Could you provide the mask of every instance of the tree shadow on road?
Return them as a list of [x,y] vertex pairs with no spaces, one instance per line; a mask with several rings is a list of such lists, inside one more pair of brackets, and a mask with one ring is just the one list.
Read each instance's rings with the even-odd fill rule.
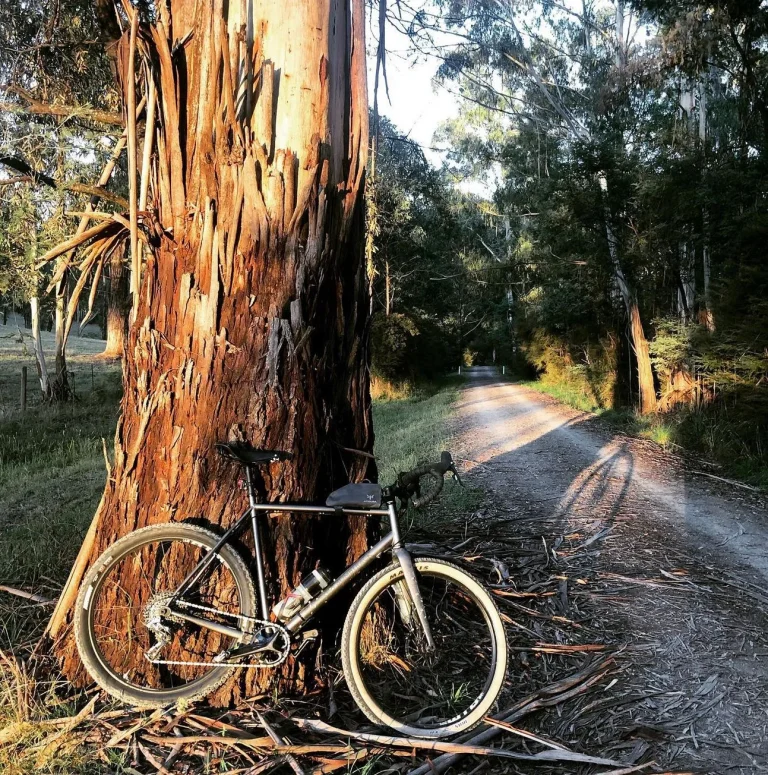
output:
[[[737,728],[756,754],[768,762],[768,746],[750,709],[768,695],[768,665],[754,658],[745,663],[744,638],[749,639],[751,651],[768,649],[768,616],[748,599],[711,585],[713,569],[703,561],[699,537],[691,533],[689,510],[697,507],[684,478],[660,451],[655,458],[645,443],[615,434],[596,418],[586,414],[568,418],[566,412],[521,393],[508,401],[509,382],[487,378],[468,384],[458,406],[468,481],[476,480],[490,496],[495,524],[487,529],[491,539],[523,548],[523,558],[509,568],[511,582],[521,589],[536,589],[532,570],[546,553],[547,572],[562,580],[559,595],[549,609],[573,621],[601,621],[607,642],[633,644],[622,667],[625,692],[639,699],[631,714],[632,730],[620,733],[661,763],[745,773],[744,760],[727,748],[723,730]],[[696,716],[697,744],[691,736],[689,716]],[[648,703],[643,699],[653,687],[660,699]],[[605,723],[617,725],[609,713]],[[702,736],[713,744],[701,746]]]

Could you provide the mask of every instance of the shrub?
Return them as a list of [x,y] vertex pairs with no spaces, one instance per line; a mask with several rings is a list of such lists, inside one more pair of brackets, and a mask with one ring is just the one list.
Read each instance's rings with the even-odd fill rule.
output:
[[594,343],[587,342],[578,346],[569,344],[561,338],[536,328],[521,347],[526,358],[533,366],[542,382],[551,385],[558,385],[583,395],[586,400],[600,408],[613,408],[617,377],[618,346],[615,339],[611,335]]
[[372,372],[374,376],[390,380],[403,378],[409,375],[409,355],[411,340],[420,333],[412,318],[400,313],[394,313],[387,316],[378,314],[373,317],[371,338],[372,352]]
[[374,315],[372,326],[372,376],[379,381],[379,386],[386,384],[396,387],[399,392],[402,388],[402,383],[433,379],[445,373],[451,367],[451,355],[447,338],[439,326],[427,318],[416,319],[398,312],[387,316],[380,314]]

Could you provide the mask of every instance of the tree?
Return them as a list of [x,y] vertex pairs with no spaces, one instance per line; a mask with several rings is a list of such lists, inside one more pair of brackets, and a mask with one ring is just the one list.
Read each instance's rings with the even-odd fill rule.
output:
[[[228,522],[244,503],[231,467],[214,456],[213,443],[223,439],[246,439],[256,446],[293,451],[294,460],[263,470],[262,486],[267,497],[311,500],[343,482],[376,476],[368,455],[373,444],[367,374],[368,295],[365,269],[363,189],[368,141],[363,0],[306,0],[279,5],[263,0],[247,5],[169,0],[143,21],[129,5],[128,31],[117,42],[120,82],[128,125],[134,307],[124,371],[124,396],[115,441],[115,458],[100,506],[48,630],[68,676],[76,675],[78,664],[72,639],[65,637],[68,611],[85,566],[118,536],[146,524],[201,515],[215,525]],[[320,557],[334,571],[367,548],[369,532],[365,519],[340,520],[296,519],[289,515],[274,519],[264,558],[277,593],[284,592]],[[130,124],[138,95],[133,64],[141,60],[139,85],[152,109],[152,83],[157,94],[156,121],[148,121],[145,141],[153,150],[142,170],[150,179],[148,209],[139,214],[138,148]],[[270,677],[243,670],[219,695],[219,699],[256,691]],[[120,219],[100,222],[82,235],[80,244],[96,245],[126,223]],[[282,675],[297,688],[312,682],[312,671],[288,661]],[[137,236],[144,242],[146,262],[142,268]]]
[[461,360],[464,345],[475,347],[483,358],[493,359],[489,331],[506,317],[506,310],[497,307],[505,302],[504,281],[509,269],[505,259],[488,248],[495,238],[498,217],[489,212],[487,200],[462,192],[448,173],[431,165],[420,146],[401,132],[387,119],[381,116],[375,180],[367,184],[375,189],[376,225],[373,290],[374,313],[372,353],[374,375],[391,380],[431,377],[457,367]]
[[[505,0],[484,0],[466,8],[449,0],[434,0],[435,13],[417,12],[406,26],[418,44],[444,60],[439,72],[446,84],[458,83],[460,95],[470,103],[503,117],[510,141],[519,133],[533,132],[545,149],[554,137],[567,139],[568,152],[583,161],[582,174],[587,176],[598,199],[603,246],[612,270],[612,281],[625,310],[634,351],[641,410],[646,413],[655,410],[656,396],[648,343],[635,281],[630,274],[622,248],[621,202],[611,192],[615,170],[620,169],[626,156],[625,137],[632,130],[633,106],[625,81],[634,54],[624,2],[616,2],[609,17],[606,11],[598,24],[589,5],[578,11],[547,2],[514,4]],[[539,179],[542,175],[540,151],[537,158]],[[434,38],[434,30],[440,30],[444,37]],[[607,80],[610,90],[601,87]]]
[[[42,222],[66,206],[77,208],[77,196],[83,193],[93,194],[95,189],[90,184],[93,166],[87,156],[100,157],[99,149],[106,134],[124,121],[113,109],[117,93],[109,83],[110,71],[98,27],[96,5],[90,0],[60,0],[54,4],[33,0],[26,3],[5,3],[0,10],[0,87],[4,95],[0,107],[0,163],[15,179],[14,188],[25,184],[39,189],[39,198],[47,201],[47,207],[41,207]],[[73,282],[68,257],[62,257],[54,273],[55,345],[46,397],[54,400],[72,397],[67,377],[66,347],[67,299]],[[42,271],[41,284],[50,273],[46,266]],[[89,183],[70,179],[84,174]],[[103,197],[111,196],[102,186],[97,192]],[[95,149],[96,153],[84,154],[85,149]]]

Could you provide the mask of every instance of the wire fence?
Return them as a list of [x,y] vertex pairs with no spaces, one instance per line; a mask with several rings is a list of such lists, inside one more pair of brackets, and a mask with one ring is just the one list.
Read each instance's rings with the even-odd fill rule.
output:
[[[18,412],[31,410],[46,402],[41,389],[30,329],[24,328],[24,322],[21,316],[14,320],[9,315],[7,325],[0,324],[0,418]],[[120,364],[99,359],[106,345],[105,340],[95,337],[92,330],[83,336],[71,335],[67,349],[67,380],[75,399],[97,392],[113,385]],[[54,334],[43,330],[41,337],[49,379],[55,377],[54,348]]]

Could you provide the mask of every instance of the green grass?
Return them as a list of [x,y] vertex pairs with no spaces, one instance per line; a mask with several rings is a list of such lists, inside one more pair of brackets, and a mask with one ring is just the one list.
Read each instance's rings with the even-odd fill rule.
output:
[[379,472],[379,480],[385,484],[391,483],[399,472],[406,471],[424,462],[433,462],[439,460],[441,451],[449,448],[450,442],[447,423],[451,412],[451,408],[457,397],[460,383],[450,381],[438,389],[422,388],[407,398],[377,401],[373,405],[373,413],[375,436],[375,449]]
[[[72,564],[102,493],[106,476],[102,439],[111,447],[116,422],[120,391],[120,374],[113,369],[102,373],[94,390],[75,402],[54,406],[43,404],[31,407],[27,412],[6,411],[0,421],[0,488],[2,504],[0,511],[0,583],[31,590],[48,597],[55,597]],[[33,631],[49,611],[0,592],[0,649],[20,644],[26,634]]]
[[[463,380],[459,378],[448,378],[439,385],[419,389],[407,398],[376,401],[373,405],[375,440],[374,450],[379,468],[379,481],[386,485],[394,482],[398,473],[412,469],[426,462],[437,462],[443,450],[451,450],[450,417]],[[438,527],[441,522],[476,509],[482,499],[481,490],[471,487],[460,487],[447,479],[443,492],[438,500],[426,510],[410,510],[409,522],[425,529]]]
[[599,406],[592,393],[588,394],[571,384],[542,382],[537,380],[514,380],[514,376],[509,378],[523,386],[551,396],[562,402],[579,410],[597,414],[601,414],[607,411]]

